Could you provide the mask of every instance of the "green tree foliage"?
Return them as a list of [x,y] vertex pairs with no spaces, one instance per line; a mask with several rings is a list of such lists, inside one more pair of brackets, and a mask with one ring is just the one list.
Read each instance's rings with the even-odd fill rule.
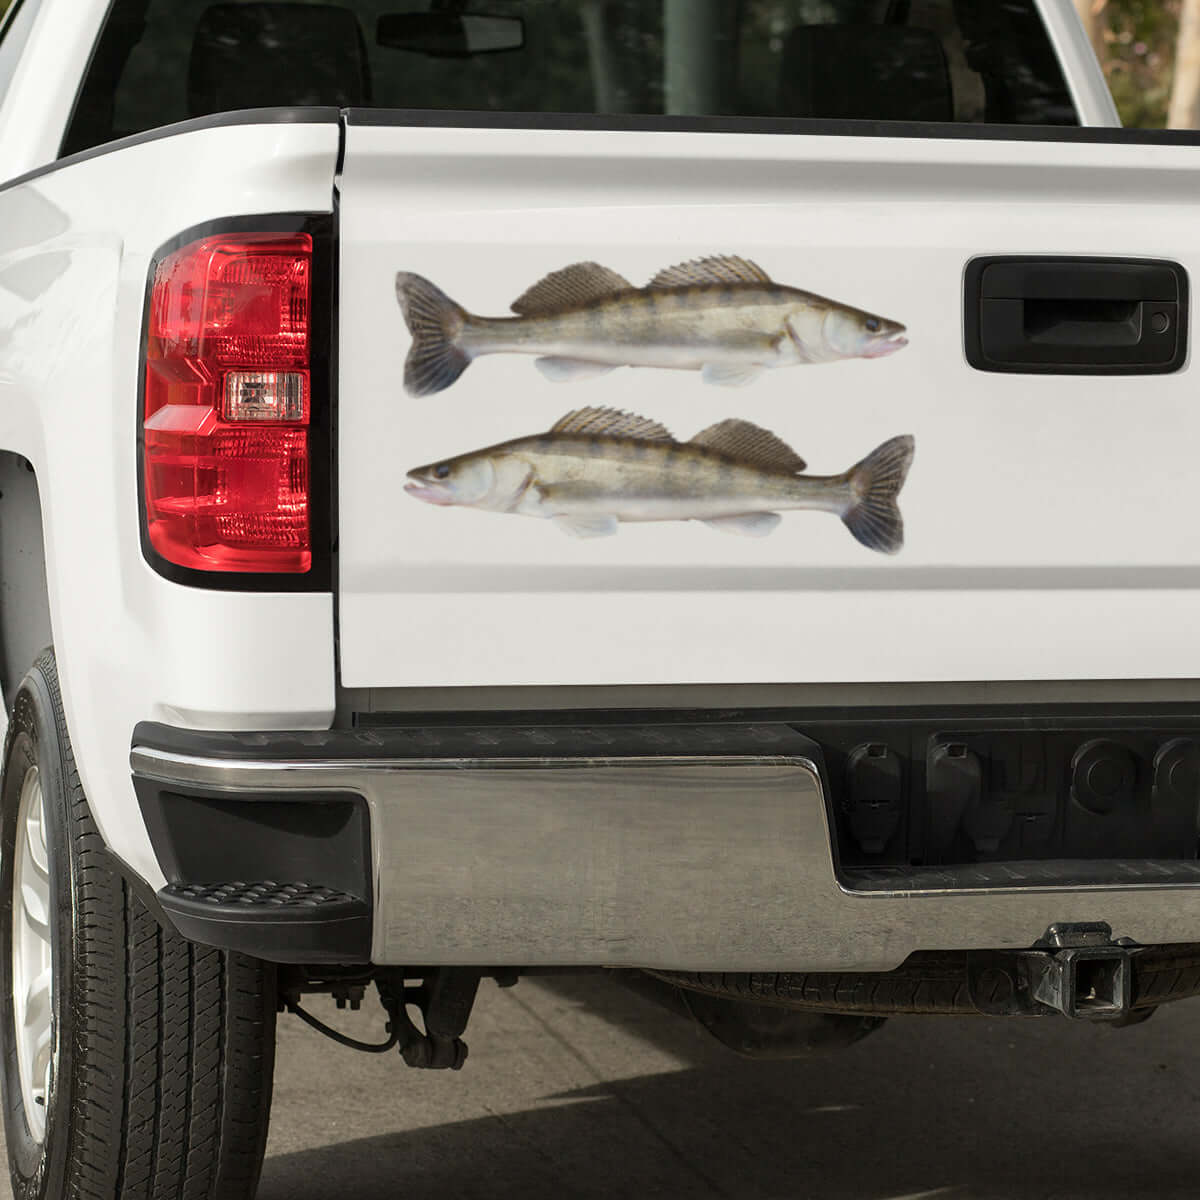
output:
[[1100,29],[1103,47],[1102,61],[1107,79],[1125,124],[1131,127],[1161,127],[1165,125],[1174,65],[1180,8],[1180,0],[1100,0]]

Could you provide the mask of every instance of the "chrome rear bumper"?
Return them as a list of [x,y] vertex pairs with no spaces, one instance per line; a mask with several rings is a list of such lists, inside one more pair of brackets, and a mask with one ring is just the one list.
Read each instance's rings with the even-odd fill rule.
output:
[[[952,874],[919,877],[920,889],[868,880],[856,891],[836,876],[820,760],[798,751],[807,741],[788,727],[765,727],[722,739],[741,752],[696,754],[653,748],[560,756],[533,741],[524,754],[390,752],[386,738],[359,734],[284,735],[291,743],[271,745],[272,735],[241,736],[236,755],[216,753],[215,734],[191,753],[135,741],[130,763],[166,876],[171,880],[174,849],[146,797],[171,796],[177,809],[191,800],[243,813],[252,824],[265,801],[281,831],[280,802],[304,805],[347,796],[364,805],[369,818],[369,857],[362,875],[370,960],[380,965],[629,966],[688,971],[887,971],[916,951],[1027,948],[1052,925],[1106,921],[1115,935],[1145,945],[1200,941],[1200,873],[1187,863],[1165,876],[1124,872],[1133,882],[1056,885],[1046,872],[991,871],[992,885],[962,887]],[[307,958],[299,942],[262,955],[292,962],[339,959],[336,941]],[[181,924],[188,935],[222,944],[217,902],[209,934]],[[287,914],[276,895],[262,915],[280,926]],[[282,883],[278,862],[262,878]],[[354,889],[343,882],[333,890],[351,900]],[[343,961],[363,959],[365,944]]]

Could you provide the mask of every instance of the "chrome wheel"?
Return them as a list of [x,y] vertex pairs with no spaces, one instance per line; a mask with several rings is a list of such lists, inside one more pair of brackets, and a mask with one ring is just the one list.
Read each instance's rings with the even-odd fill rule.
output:
[[46,1114],[56,1054],[53,1018],[53,974],[51,932],[51,887],[43,794],[38,767],[29,767],[22,782],[17,823],[14,868],[12,975],[15,1035],[21,1092],[29,1131],[35,1141],[42,1142],[45,1138]]

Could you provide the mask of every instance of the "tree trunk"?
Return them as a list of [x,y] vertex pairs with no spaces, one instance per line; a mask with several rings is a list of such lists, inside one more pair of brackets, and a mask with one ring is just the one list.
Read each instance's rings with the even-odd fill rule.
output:
[[1074,0],[1076,8],[1098,59],[1103,64],[1107,56],[1107,46],[1103,35],[1105,24],[1103,16],[1108,0]]
[[1174,77],[1168,123],[1171,128],[1200,129],[1200,0],[1183,0]]
[[719,34],[724,6],[721,0],[666,0],[663,9],[666,113],[676,115],[713,115],[719,113],[721,56],[724,51]]

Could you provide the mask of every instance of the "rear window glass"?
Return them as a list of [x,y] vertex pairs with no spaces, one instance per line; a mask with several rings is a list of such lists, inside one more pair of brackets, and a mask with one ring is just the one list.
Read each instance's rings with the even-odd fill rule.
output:
[[114,0],[64,147],[66,153],[186,118],[243,108],[325,105],[412,109],[746,117],[793,117],[1021,124],[1077,124],[1076,114],[1034,0],[562,0],[349,0],[345,3],[206,3],[201,0]]

